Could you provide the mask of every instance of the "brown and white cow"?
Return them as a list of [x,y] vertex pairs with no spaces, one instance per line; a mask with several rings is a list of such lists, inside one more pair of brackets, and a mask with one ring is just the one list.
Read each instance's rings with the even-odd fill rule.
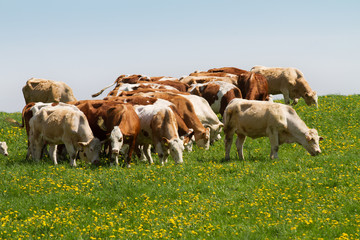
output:
[[151,156],[150,147],[151,143],[155,148],[156,153],[157,151],[159,158],[161,166],[165,163],[170,152],[170,154],[176,163],[183,163],[183,152],[184,148],[183,141],[179,138],[175,116],[173,112],[169,107],[165,107],[156,105],[136,105],[135,108],[137,114],[138,114],[141,124],[141,131],[137,139],[137,144],[144,146],[144,153],[150,164],[154,163]]
[[93,133],[95,137],[99,138],[101,141],[110,140],[111,144],[111,152],[116,165],[118,165],[118,156],[120,152],[125,152],[126,154],[125,162],[127,167],[130,167],[131,158],[135,147],[136,138],[140,130],[140,121],[133,106],[128,104],[123,104],[118,102],[103,100],[83,100],[75,102],[70,102],[82,111],[86,116]]
[[72,89],[68,85],[63,82],[49,80],[36,78],[30,78],[26,83],[22,90],[26,104],[33,102],[45,102],[43,103],[61,102],[76,101],[76,98],[74,97]]
[[8,149],[6,142],[0,142],[0,154],[5,155],[3,156],[8,156],[7,148]]
[[250,100],[257,100],[268,101],[269,99],[268,83],[265,77],[260,74],[254,73],[248,71],[233,67],[224,67],[220,68],[214,68],[207,71],[215,73],[221,72],[233,74],[237,75],[239,77],[237,82],[235,85],[241,90],[242,98]]
[[278,67],[276,68],[260,66],[254,66],[251,71],[262,75],[268,80],[269,94],[283,94],[285,103],[290,105],[290,99],[294,100],[293,101],[293,105],[297,104],[299,99],[302,97],[309,106],[313,104],[318,108],[318,97],[316,92],[312,90],[307,82],[304,77],[303,73],[299,70],[295,68],[290,67],[286,68],[282,68]]
[[188,91],[192,94],[200,96],[204,98],[210,105],[212,109],[215,113],[220,113],[222,116],[226,107],[232,99],[237,98],[242,98],[241,92],[239,88],[238,88],[233,84],[227,82],[219,81],[212,82],[195,84],[191,85],[191,87]]
[[323,138],[318,136],[318,132],[314,129],[309,129],[306,125],[300,118],[292,107],[283,104],[263,101],[248,100],[240,99],[233,99],[227,107],[225,111],[223,120],[224,124],[225,141],[225,160],[230,160],[230,151],[234,133],[238,134],[236,144],[239,158],[244,160],[243,151],[243,146],[246,136],[253,138],[265,137],[269,137],[271,146],[271,159],[278,158],[278,153],[279,145],[286,143],[291,143],[295,142],[301,144],[313,157],[321,152],[319,142]]
[[73,106],[59,106],[51,106],[43,107],[31,118],[29,123],[30,127],[30,135],[29,139],[31,152],[32,157],[36,160],[40,160],[42,150],[45,144],[50,144],[49,150],[50,156],[56,166],[57,162],[56,150],[58,144],[65,144],[66,149],[70,157],[70,166],[76,166],[76,156],[79,151],[84,151],[88,159],[93,163],[99,162],[99,154],[101,147],[100,140],[94,137],[85,115],[79,110],[75,110]]
[[178,94],[162,92],[147,92],[145,93],[140,90],[140,91],[127,92],[127,94],[147,96],[164,99],[174,104],[180,116],[188,127],[189,128],[194,130],[194,134],[195,140],[198,146],[207,150],[209,149],[210,141],[210,128],[205,128],[197,116],[195,112],[193,104],[189,100]]

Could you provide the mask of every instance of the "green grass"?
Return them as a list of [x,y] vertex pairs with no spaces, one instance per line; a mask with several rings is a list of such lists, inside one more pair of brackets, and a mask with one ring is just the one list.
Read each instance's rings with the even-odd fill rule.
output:
[[207,152],[195,147],[193,152],[184,154],[184,165],[175,165],[171,158],[163,168],[156,162],[153,166],[140,162],[135,162],[130,169],[111,167],[106,164],[96,168],[80,162],[78,168],[71,168],[67,160],[54,167],[49,157],[40,162],[24,161],[27,147],[25,130],[10,126],[4,119],[9,116],[20,121],[20,114],[0,113],[0,140],[8,143],[9,157],[0,156],[0,239],[7,239],[162,239],[360,239],[360,151],[360,95],[344,96],[332,95],[319,97],[319,109],[305,106],[303,100],[294,108],[308,126],[316,129],[324,139],[321,143],[322,154],[313,158],[298,144],[280,145],[279,160],[269,160],[270,148],[269,140],[265,138],[253,140],[247,137],[244,148],[245,161],[239,161],[233,144],[230,162],[223,162],[225,152],[222,140],[214,144]]

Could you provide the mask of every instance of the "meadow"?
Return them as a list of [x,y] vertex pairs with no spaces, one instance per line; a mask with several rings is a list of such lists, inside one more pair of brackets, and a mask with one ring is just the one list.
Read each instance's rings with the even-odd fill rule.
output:
[[231,152],[231,161],[224,162],[224,148],[223,139],[217,142],[207,152],[194,146],[194,152],[184,153],[184,163],[176,166],[171,158],[164,166],[160,166],[155,155],[153,165],[134,160],[131,169],[111,166],[105,157],[101,166],[92,166],[81,161],[76,168],[69,167],[69,161],[62,161],[55,167],[48,157],[39,162],[26,161],[27,141],[25,130],[12,126],[4,120],[7,116],[21,121],[21,113],[0,113],[0,141],[7,141],[9,157],[0,156],[0,239],[360,239],[360,144],[360,95],[330,95],[319,97],[319,108],[305,106],[303,99],[294,108],[309,128],[316,128],[324,140],[319,144],[323,153],[313,158],[298,144],[285,144],[280,146],[279,159],[273,160],[269,158],[270,146],[268,138],[246,140],[244,148],[245,161],[239,161],[234,143]]

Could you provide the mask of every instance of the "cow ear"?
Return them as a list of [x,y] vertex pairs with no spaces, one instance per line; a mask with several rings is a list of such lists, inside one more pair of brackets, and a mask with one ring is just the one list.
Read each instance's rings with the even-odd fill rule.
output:
[[97,124],[100,128],[101,130],[106,131],[107,131],[106,127],[104,123],[104,119],[100,116],[98,119]]
[[325,139],[321,136],[319,136],[319,141],[321,141]]
[[165,146],[168,146],[170,141],[166,138],[164,136],[162,139],[162,143],[163,142]]
[[310,134],[309,133],[308,131],[305,135],[307,141],[311,141],[312,138]]

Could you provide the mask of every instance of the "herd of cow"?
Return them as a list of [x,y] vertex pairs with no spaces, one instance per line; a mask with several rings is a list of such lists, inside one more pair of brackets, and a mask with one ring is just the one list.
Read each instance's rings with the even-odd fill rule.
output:
[[[271,147],[270,158],[277,158],[279,145],[294,142],[301,144],[312,156],[321,153],[319,145],[320,137],[315,129],[309,129],[291,106],[273,102],[269,94],[283,94],[286,104],[290,104],[290,98],[295,105],[301,97],[309,105],[317,105],[317,93],[311,89],[300,71],[294,68],[270,68],[255,65],[250,72],[232,67],[216,68],[203,72],[195,72],[181,78],[165,77],[150,77],[142,75],[120,75],[113,84],[92,95],[94,97],[99,96],[106,88],[116,85],[103,100],[76,100],[70,87],[62,82],[31,78],[22,89],[26,104],[22,112],[22,127],[26,128],[28,139],[28,148],[27,159],[31,155],[32,159],[39,160],[49,144],[48,153],[53,162],[57,165],[57,158],[65,153],[70,157],[70,166],[76,166],[76,160],[78,156],[95,164],[100,161],[99,154],[103,148],[117,166],[119,154],[124,157],[125,166],[130,167],[131,159],[135,154],[141,159],[152,163],[151,146],[158,155],[160,164],[164,164],[170,154],[176,163],[183,163],[183,150],[191,151],[194,143],[207,151],[212,143],[221,139],[220,133],[224,130],[225,140],[225,159],[230,160],[230,151],[234,134],[237,134],[236,146],[239,158],[243,159],[243,146],[246,136],[253,138],[269,136]],[[7,156],[6,143],[0,143],[0,152]],[[221,114],[223,118],[222,123],[216,114]]]

